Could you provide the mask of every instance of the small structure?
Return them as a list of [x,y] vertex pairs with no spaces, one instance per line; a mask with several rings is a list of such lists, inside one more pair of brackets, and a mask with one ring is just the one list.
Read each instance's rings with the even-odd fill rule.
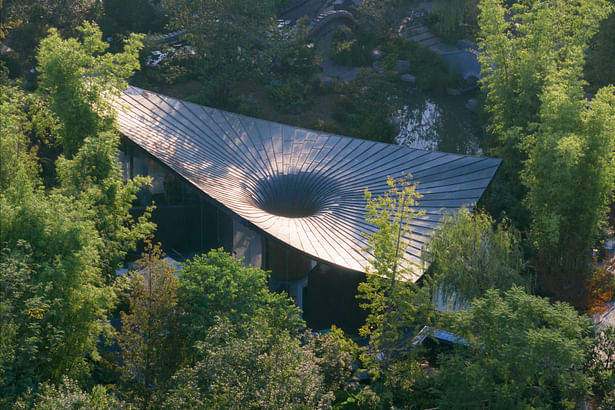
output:
[[[462,206],[472,207],[480,198],[501,163],[498,159],[426,151],[395,145],[356,139],[270,122],[197,105],[134,87],[129,87],[117,102],[119,129],[125,137],[122,159],[127,178],[143,173],[153,178],[152,189],[140,195],[144,206],[152,199],[157,203],[158,238],[168,250],[185,257],[220,246],[244,259],[246,264],[271,270],[273,281],[303,302],[306,318],[314,328],[329,327],[332,322],[351,330],[361,324],[354,294],[371,256],[364,251],[368,240],[361,234],[374,232],[374,227],[365,221],[364,190],[369,189],[375,197],[389,189],[385,179],[410,173],[419,184],[418,190],[423,196],[418,205],[426,213],[412,222],[411,246],[405,250],[405,259],[418,263],[421,249],[436,228],[444,212],[455,212]],[[422,275],[418,269],[410,280],[416,280]]]

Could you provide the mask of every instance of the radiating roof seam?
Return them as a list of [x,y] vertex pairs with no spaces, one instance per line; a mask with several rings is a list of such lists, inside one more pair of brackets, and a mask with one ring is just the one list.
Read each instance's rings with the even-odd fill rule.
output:
[[[365,221],[364,189],[368,188],[374,196],[382,195],[388,188],[386,178],[411,173],[420,193],[423,181],[425,191],[416,208],[426,211],[424,215],[411,222],[411,244],[406,251],[407,260],[417,261],[422,248],[440,222],[443,212],[453,212],[462,206],[473,206],[481,196],[499,165],[499,160],[433,152],[356,139],[274,123],[197,105],[133,88],[123,94],[119,103],[132,108],[118,114],[118,123],[122,132],[219,204],[270,235],[319,260],[355,270],[362,270],[368,263],[369,254],[362,252],[368,242],[360,232],[374,232],[375,228]],[[283,212],[279,206],[291,207],[293,214],[279,217],[269,212]]]

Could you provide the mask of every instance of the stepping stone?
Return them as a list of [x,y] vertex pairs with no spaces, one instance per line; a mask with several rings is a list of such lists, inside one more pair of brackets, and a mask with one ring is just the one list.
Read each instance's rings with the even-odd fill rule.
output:
[[432,37],[432,38],[419,42],[419,45],[426,48],[429,47],[439,44],[441,44],[441,41],[436,37]]
[[416,82],[416,76],[415,76],[411,74],[404,74],[400,76],[400,80],[411,84],[415,84]]
[[407,28],[407,30],[412,32],[415,35],[421,34],[429,31],[429,30],[426,26],[420,25],[415,25],[417,26],[412,26]]
[[406,60],[396,60],[394,67],[394,69],[397,73],[402,74],[403,74],[407,73],[410,69],[410,62]]
[[433,38],[435,38],[434,34],[428,31],[415,35],[409,37],[409,40],[417,42],[419,42]]

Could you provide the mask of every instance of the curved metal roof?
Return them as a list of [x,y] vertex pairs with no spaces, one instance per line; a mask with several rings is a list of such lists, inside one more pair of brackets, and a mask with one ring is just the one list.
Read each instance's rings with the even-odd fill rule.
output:
[[424,197],[418,201],[425,214],[412,222],[412,242],[406,254],[408,260],[418,263],[421,247],[438,225],[443,212],[454,212],[462,206],[473,206],[481,196],[497,170],[501,160],[496,159],[435,152],[329,134],[239,115],[186,102],[131,86],[122,93],[117,118],[121,133],[150,153],[206,194],[266,233],[319,260],[361,272],[369,263],[369,255],[362,250],[368,245],[361,232],[373,232],[375,227],[365,222],[364,189],[369,189],[375,197],[388,190],[386,176],[397,177],[410,172],[418,184],[418,190]]

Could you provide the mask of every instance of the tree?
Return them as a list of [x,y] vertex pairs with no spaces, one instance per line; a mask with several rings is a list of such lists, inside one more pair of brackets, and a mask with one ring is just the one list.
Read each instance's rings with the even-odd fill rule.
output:
[[336,329],[326,336],[300,332],[304,327],[299,310],[285,294],[272,293],[267,286],[267,273],[259,269],[242,267],[242,263],[220,249],[211,251],[184,264],[178,274],[178,306],[182,311],[179,322],[182,328],[183,345],[188,349],[185,366],[173,377],[173,386],[164,404],[168,408],[237,408],[248,407],[271,408],[303,407],[310,408],[331,403],[335,397],[332,392],[347,388],[352,371],[351,362],[357,349],[355,344],[344,337],[342,332]]
[[29,386],[33,387],[40,381],[59,382],[62,375],[77,377],[88,375],[90,364],[98,359],[97,344],[100,333],[106,328],[106,312],[114,300],[112,291],[100,280],[99,255],[100,238],[94,226],[91,210],[83,203],[64,196],[56,190],[45,191],[38,176],[38,159],[25,136],[36,125],[21,105],[23,94],[15,92],[12,99],[3,94],[15,88],[2,89],[2,121],[8,127],[2,127],[2,160],[5,154],[15,154],[17,160],[9,159],[11,167],[2,167],[0,199],[0,245],[2,249],[0,277],[2,297],[0,330],[3,354],[0,366],[0,396],[9,401]]
[[[87,374],[90,360],[98,360],[97,346],[98,336],[105,325],[104,321],[106,312],[113,302],[113,292],[102,283],[98,266],[98,253],[99,237],[91,219],[90,211],[82,203],[73,201],[55,192],[47,194],[20,173],[13,182],[15,184],[0,194],[0,241],[9,256],[5,263],[26,265],[14,273],[27,283],[23,292],[16,292],[5,302],[17,307],[26,303],[29,318],[24,324],[35,322],[34,328],[24,328],[15,336],[17,341],[35,332],[28,344],[35,346],[34,351],[22,351],[11,366],[17,389],[31,383],[29,379],[58,381],[61,375],[81,376]],[[13,259],[20,246],[32,249],[31,255],[26,258]],[[18,317],[24,313],[14,310]]]
[[124,259],[128,250],[134,250],[136,243],[153,231],[154,225],[149,222],[150,210],[138,219],[133,218],[129,212],[138,190],[148,183],[148,179],[139,177],[124,183],[119,162],[119,136],[115,126],[115,111],[110,101],[127,86],[126,79],[139,67],[138,52],[142,46],[139,36],[131,36],[121,53],[104,53],[108,45],[101,40],[102,34],[96,25],[85,23],[79,29],[83,37],[81,41],[71,38],[64,41],[54,29],[41,43],[38,59],[41,76],[40,90],[49,100],[50,107],[59,120],[60,128],[59,139],[63,147],[62,155],[56,162],[56,168],[63,194],[87,203],[93,214],[96,228],[103,240],[99,250],[101,267],[108,281],[113,280],[115,270]]
[[0,5],[0,40],[14,51],[2,55],[2,60],[7,61],[13,78],[17,77],[24,72],[28,78],[27,70],[31,69],[35,63],[34,59],[40,40],[45,37],[49,28],[53,27],[65,35],[76,35],[76,28],[84,21],[91,21],[97,18],[100,14],[102,2],[97,0],[1,0]]
[[[615,185],[615,88],[609,87],[600,89],[591,103],[583,97],[582,83],[578,76],[563,68],[548,75],[546,87],[541,97],[540,124],[528,144],[528,156],[522,178],[528,192],[526,203],[532,214],[531,237],[539,252],[539,269],[544,276],[545,290],[559,293],[560,297],[571,298],[564,289],[570,286],[566,284],[585,280],[591,270],[592,250],[600,228],[604,223]],[[555,286],[549,286],[548,278],[560,283]]]
[[[43,28],[54,27],[70,35],[74,34],[72,31],[85,20],[90,20],[94,19],[100,10],[100,2],[93,0],[73,0],[69,1],[65,0],[51,2],[42,0],[3,0],[3,5],[2,21],[3,25],[11,22],[15,22],[12,26],[18,27],[22,25],[39,25]],[[5,36],[9,32],[4,32]],[[21,34],[18,31],[16,35]],[[12,27],[5,27],[8,29]]]
[[33,270],[30,262],[31,258],[31,249],[26,243],[17,243],[14,250],[4,249],[0,257],[0,393],[0,406],[8,407],[12,399],[24,390],[26,385],[32,380],[36,379],[35,369],[31,362],[31,356],[37,351],[41,333],[40,321],[42,312],[48,307],[47,301],[39,296],[41,285],[31,285]]
[[450,1],[440,0],[434,1],[434,8],[437,18],[435,27],[439,36],[443,36],[446,41],[453,42],[461,38],[465,35],[469,35],[474,34],[477,29],[477,10],[478,0],[454,0]]
[[24,172],[26,177],[31,180],[37,179],[40,171],[36,149],[32,141],[36,133],[44,131],[44,122],[36,119],[48,119],[49,114],[45,107],[40,104],[40,99],[25,93],[16,86],[6,85],[0,85],[0,190],[5,191],[15,179],[18,172]]
[[[615,52],[615,13],[612,12],[606,20],[602,21],[599,31],[592,40],[585,65],[585,77],[590,84],[590,89],[593,91],[601,87],[609,85],[615,85],[615,65],[613,59]],[[615,7],[615,0],[610,0],[611,5]]]
[[399,7],[407,0],[364,0],[359,4],[358,9],[360,14],[359,18],[373,28],[380,30],[384,29],[385,30],[395,24],[398,18]]
[[185,313],[182,317],[182,326],[185,332],[185,343],[192,353],[196,343],[204,338],[209,328],[216,323],[217,317],[227,320],[233,326],[248,322],[250,318],[261,317],[274,329],[282,329],[295,332],[304,326],[299,309],[286,294],[271,293],[267,284],[267,273],[260,269],[242,267],[242,260],[236,260],[229,254],[218,249],[194,258],[183,265],[178,277],[179,283],[178,292],[179,306]]
[[104,131],[95,136],[86,138],[73,158],[68,160],[62,155],[56,162],[56,168],[61,185],[60,190],[66,196],[76,198],[87,204],[92,211],[96,228],[102,240],[99,252],[102,271],[109,284],[115,278],[115,271],[124,260],[128,251],[134,251],[138,242],[153,232],[155,225],[149,221],[153,207],[149,207],[144,214],[137,219],[129,213],[138,191],[149,184],[149,178],[139,176],[124,182],[119,161],[119,134],[115,131]]
[[[479,48],[484,51],[479,57],[482,67],[482,87],[486,94],[485,108],[490,115],[489,131],[493,139],[487,143],[489,152],[504,159],[501,169],[493,186],[488,205],[497,219],[505,212],[519,228],[527,227],[529,220],[529,215],[520,202],[525,195],[525,190],[520,178],[520,172],[527,157],[525,136],[534,132],[540,119],[539,111],[541,103],[540,96],[545,85],[545,81],[554,66],[565,67],[572,63],[576,65],[581,60],[591,38],[597,32],[600,21],[608,15],[610,8],[606,0],[560,1],[533,0],[526,2],[515,2],[511,7],[505,7],[502,0],[482,0],[479,5]],[[578,65],[569,74],[580,75],[583,67]]]
[[96,136],[101,132],[113,130],[115,113],[112,103],[113,96],[117,96],[127,85],[126,81],[139,67],[138,53],[143,46],[141,42],[142,36],[133,34],[124,44],[124,51],[119,53],[104,53],[108,46],[102,39],[102,34],[97,25],[85,22],[77,29],[82,37],[81,41],[74,38],[63,40],[56,29],[51,29],[48,36],[41,43],[37,58],[38,64],[37,69],[40,73],[39,90],[49,98],[51,110],[57,115],[61,126],[60,141],[63,147],[63,153],[69,160],[74,156],[86,138]]
[[318,366],[316,356],[305,346],[301,346],[298,336],[288,332],[273,328],[265,317],[255,316],[245,319],[244,323],[233,325],[228,319],[218,318],[216,322],[208,331],[202,342],[197,345],[199,359],[194,365],[188,366],[179,371],[175,380],[176,386],[165,403],[165,407],[181,409],[194,408],[263,408],[268,409],[291,408],[314,408],[331,403],[335,397],[324,389],[323,376]]
[[[4,352],[0,366],[0,396],[9,402],[29,387],[36,387],[39,382],[59,383],[63,375],[82,380],[87,377],[93,364],[99,360],[98,343],[101,332],[111,331],[105,316],[115,300],[112,289],[106,285],[101,274],[103,269],[112,272],[129,247],[153,226],[144,219],[133,223],[128,211],[137,188],[132,184],[123,185],[117,161],[117,136],[110,127],[99,140],[86,139],[83,148],[78,137],[73,140],[75,152],[71,159],[61,159],[57,164],[62,187],[43,186],[39,175],[40,163],[36,153],[36,144],[68,130],[62,116],[58,114],[59,124],[41,96],[27,95],[14,86],[3,86],[1,100],[2,120],[1,137],[0,246],[2,250],[2,295],[0,340]],[[50,94],[55,97],[79,94],[62,88],[61,68],[97,63],[97,58],[83,58],[83,53],[71,53],[70,45],[82,46],[75,40],[62,41],[55,33],[42,48],[41,70],[49,69],[52,73],[43,73],[49,87],[57,80]],[[72,79],[71,86],[83,81],[82,90],[96,88],[103,91],[103,73],[91,65],[78,72],[84,76]],[[107,63],[118,67],[113,71],[121,73],[130,57],[121,57]],[[85,37],[86,48],[94,53],[97,49],[95,37]],[[60,99],[51,98],[51,107],[57,109]],[[84,25],[83,30],[95,33],[93,26]],[[113,123],[109,117],[100,123]],[[92,76],[89,80],[86,71]]]
[[546,299],[527,294],[520,288],[514,287],[502,294],[497,290],[488,290],[483,297],[474,300],[468,310],[447,313],[451,332],[464,339],[452,354],[441,356],[440,369],[436,375],[437,387],[441,393],[439,408],[473,408],[486,406],[492,408],[577,408],[580,401],[588,398],[591,379],[583,369],[591,341],[592,328],[588,317],[579,314],[569,305],[559,302],[552,304]]
[[305,349],[312,353],[312,360],[316,363],[323,378],[322,382],[325,391],[337,392],[348,388],[352,380],[353,370],[353,361],[357,360],[358,347],[355,342],[345,336],[343,331],[332,324],[330,332],[323,334],[306,331],[303,336],[303,345]]
[[263,50],[270,45],[269,40],[273,38],[277,25],[276,17],[279,0],[267,0],[256,2],[241,0],[219,0],[215,1],[203,0],[164,0],[163,4],[171,16],[171,27],[187,30],[186,39],[196,47],[201,58],[198,65],[204,91],[204,104],[224,107],[229,106],[232,88],[239,81],[253,79],[267,70],[269,63],[267,53]]
[[[369,244],[366,251],[371,253],[370,266],[366,270],[367,280],[359,285],[357,298],[364,301],[360,306],[369,312],[365,323],[358,332],[370,340],[368,348],[361,357],[376,379],[383,373],[388,373],[390,364],[405,346],[400,346],[402,336],[420,323],[424,325],[429,321],[430,302],[428,292],[421,288],[414,282],[416,266],[405,258],[411,235],[410,222],[423,213],[416,210],[417,200],[421,196],[416,190],[416,184],[411,183],[410,176],[398,179],[388,178],[387,183],[390,189],[376,199],[366,189],[367,212],[366,221],[376,226],[374,233],[364,234]],[[385,357],[379,357],[383,352]]]
[[61,384],[57,385],[45,383],[39,386],[37,393],[29,392],[25,398],[21,398],[14,404],[13,409],[18,410],[34,409],[39,410],[72,409],[80,409],[84,408],[96,410],[117,409],[122,408],[123,403],[118,400],[113,394],[107,392],[106,387],[99,385],[94,386],[91,392],[83,391],[79,386],[77,381],[64,377]]
[[176,269],[165,260],[159,246],[149,243],[141,259],[137,262],[136,270],[130,273],[124,285],[124,292],[129,302],[129,312],[120,312],[121,318],[120,331],[116,333],[121,353],[123,375],[136,398],[143,408],[147,408],[159,406],[170,379],[177,369],[181,356],[181,343],[178,323],[181,313],[177,306],[177,291]]
[[443,217],[439,231],[422,251],[422,259],[430,264],[430,270],[436,278],[435,289],[444,302],[453,300],[456,307],[466,306],[472,299],[482,296],[488,288],[506,290],[515,285],[527,284],[527,279],[521,276],[525,268],[519,234],[503,222],[494,226],[494,220],[487,214],[479,211],[473,214],[463,207],[455,216],[448,214]]
[[591,350],[590,358],[588,364],[588,373],[592,376],[594,381],[592,389],[594,396],[594,400],[600,409],[612,409],[615,405],[615,327],[609,326],[598,331]]

